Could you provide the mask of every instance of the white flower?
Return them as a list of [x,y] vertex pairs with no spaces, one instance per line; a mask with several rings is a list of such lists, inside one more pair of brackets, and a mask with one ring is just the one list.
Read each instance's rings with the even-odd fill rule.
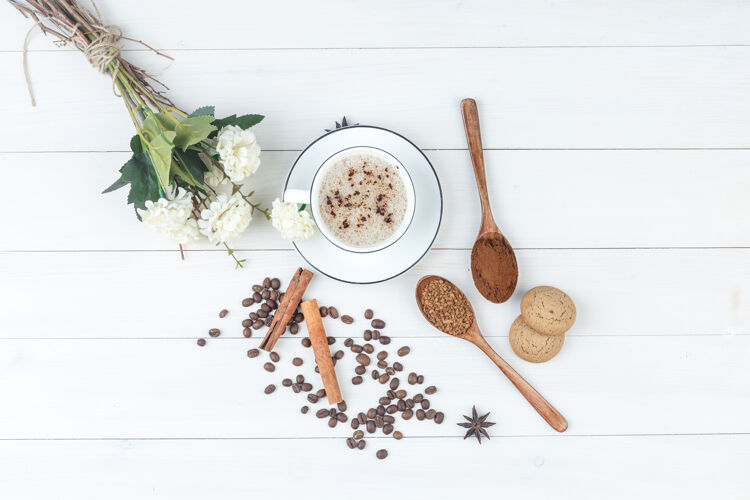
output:
[[204,184],[216,188],[228,184],[228,180],[221,171],[220,169],[213,165],[209,165],[207,170],[204,174]]
[[238,183],[242,181],[257,170],[260,165],[260,154],[261,150],[252,131],[248,130],[242,130],[239,126],[229,125],[222,128],[218,135],[216,150],[220,157],[225,172],[233,182]]
[[155,203],[149,200],[145,202],[146,209],[139,209],[138,212],[144,222],[158,232],[168,237],[179,244],[184,244],[201,238],[196,219],[192,218],[192,200],[190,194],[180,187],[171,199],[161,198]]
[[296,203],[286,202],[282,202],[277,198],[272,205],[271,217],[273,226],[280,231],[282,238],[295,241],[303,241],[308,239],[314,235],[316,231],[316,227],[314,221],[307,210],[299,211]]
[[219,194],[215,200],[211,202],[208,209],[204,209],[201,213],[201,219],[198,223],[200,230],[212,243],[221,242],[228,242],[239,236],[248,226],[252,218],[252,207],[242,197],[239,192],[233,195]]

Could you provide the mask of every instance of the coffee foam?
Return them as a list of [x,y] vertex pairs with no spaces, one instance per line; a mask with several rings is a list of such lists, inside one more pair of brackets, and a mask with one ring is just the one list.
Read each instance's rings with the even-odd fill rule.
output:
[[378,245],[392,236],[403,224],[407,209],[407,195],[405,185],[398,172],[402,167],[371,154],[354,154],[339,160],[324,173],[319,185],[318,209],[323,223],[332,235],[343,243],[357,247],[364,247]]

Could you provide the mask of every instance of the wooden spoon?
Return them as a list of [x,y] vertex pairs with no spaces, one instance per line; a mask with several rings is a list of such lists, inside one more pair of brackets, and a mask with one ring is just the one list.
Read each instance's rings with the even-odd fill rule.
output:
[[510,244],[494,222],[488,197],[479,121],[476,103],[473,99],[464,99],[460,102],[467,140],[472,161],[481,204],[482,214],[480,229],[471,254],[471,267],[473,279],[476,287],[485,298],[496,303],[502,303],[509,299],[515,290],[518,278],[518,267],[514,252]]
[[[460,335],[452,335],[473,343],[483,351],[500,369],[549,425],[559,432],[564,432],[568,426],[566,419],[539,393],[524,379],[502,358],[492,349],[480,332],[473,309],[467,299],[473,320],[471,325],[466,332]],[[444,333],[452,334],[441,329],[430,320],[423,309],[422,296],[425,286],[433,280],[444,280],[455,288],[459,293],[464,294],[449,281],[439,276],[429,275],[420,279],[416,287],[416,297],[419,308],[426,320]]]

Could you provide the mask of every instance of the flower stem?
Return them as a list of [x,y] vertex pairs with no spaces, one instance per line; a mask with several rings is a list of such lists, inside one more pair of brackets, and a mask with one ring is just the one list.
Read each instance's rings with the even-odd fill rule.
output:
[[226,248],[228,253],[235,261],[236,262],[235,269],[244,268],[243,264],[247,261],[244,259],[238,260],[236,256],[234,254],[234,250],[230,248],[226,242],[222,242],[222,245]]

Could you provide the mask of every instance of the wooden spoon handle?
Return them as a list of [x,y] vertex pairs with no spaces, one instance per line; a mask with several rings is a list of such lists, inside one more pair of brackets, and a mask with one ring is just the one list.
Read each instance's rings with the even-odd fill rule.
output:
[[490,346],[483,337],[479,336],[473,341],[500,369],[548,424],[558,432],[563,432],[568,428],[568,423],[561,413],[557,410],[501,357]]
[[483,151],[477,107],[475,100],[470,98],[461,100],[461,110],[470,154],[472,161],[481,204],[482,214],[482,228],[485,229],[487,225],[494,226],[488,195],[483,156]]

